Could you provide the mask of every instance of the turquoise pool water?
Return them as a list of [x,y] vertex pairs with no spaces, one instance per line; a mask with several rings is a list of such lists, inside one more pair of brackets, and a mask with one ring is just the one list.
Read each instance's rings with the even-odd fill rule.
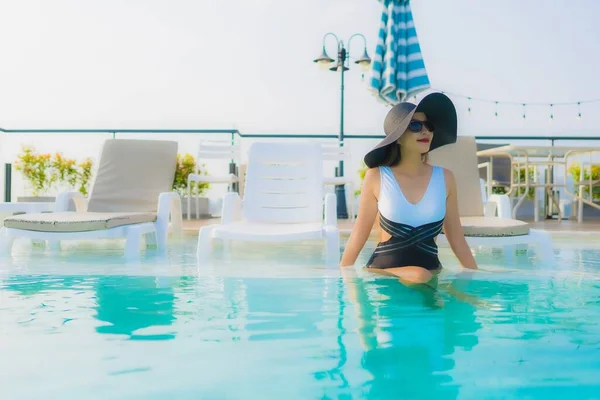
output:
[[194,257],[195,239],[188,238],[172,245],[165,258],[149,253],[140,263],[123,262],[117,244],[82,245],[55,256],[19,248],[12,259],[0,259],[0,398],[5,399],[367,399],[600,399],[600,245],[589,238],[567,236],[555,239],[556,264],[542,265],[523,251],[506,260],[500,251],[481,251],[476,254],[482,267],[498,270],[493,273],[460,274],[449,249],[442,249],[441,258],[447,268],[440,278],[438,291],[420,291],[404,287],[394,279],[358,272],[345,276],[317,265],[321,249],[310,245],[270,248],[236,246],[230,258],[217,251],[213,265],[197,270]]

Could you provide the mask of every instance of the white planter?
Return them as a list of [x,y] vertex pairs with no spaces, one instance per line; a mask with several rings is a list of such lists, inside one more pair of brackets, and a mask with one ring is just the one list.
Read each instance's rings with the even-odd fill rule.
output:
[[[201,219],[204,218],[210,218],[211,216],[209,209],[209,201],[208,197],[198,197],[200,198],[191,197],[190,212],[191,218]],[[187,218],[187,196],[182,198],[182,216]],[[199,201],[199,215],[196,215],[196,205]]]
[[40,202],[55,202],[56,197],[50,196],[19,196],[21,197],[17,197],[17,202],[27,202],[31,203]]

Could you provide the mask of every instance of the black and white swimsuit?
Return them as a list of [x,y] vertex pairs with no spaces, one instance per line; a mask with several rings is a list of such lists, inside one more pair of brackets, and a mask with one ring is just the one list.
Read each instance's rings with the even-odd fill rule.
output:
[[443,167],[434,166],[428,186],[421,200],[416,204],[412,204],[405,198],[393,173],[389,167],[384,166],[379,167],[381,179],[378,206],[381,228],[391,235],[391,239],[379,243],[366,265],[371,268],[383,269],[407,266],[416,266],[431,270],[442,268],[438,257],[438,249],[434,239],[441,232],[446,212],[446,188]]

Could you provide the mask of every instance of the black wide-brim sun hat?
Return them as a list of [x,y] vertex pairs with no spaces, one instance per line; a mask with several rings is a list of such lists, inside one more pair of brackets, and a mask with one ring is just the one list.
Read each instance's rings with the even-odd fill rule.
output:
[[449,97],[442,93],[432,93],[424,97],[418,104],[407,102],[398,103],[390,109],[384,121],[384,130],[386,137],[365,155],[364,160],[365,164],[370,168],[381,165],[386,158],[389,146],[396,145],[398,140],[406,130],[415,113],[422,112],[426,114],[427,118],[434,126],[433,138],[430,147],[430,151],[442,146],[456,142],[457,138],[457,116],[456,109]]

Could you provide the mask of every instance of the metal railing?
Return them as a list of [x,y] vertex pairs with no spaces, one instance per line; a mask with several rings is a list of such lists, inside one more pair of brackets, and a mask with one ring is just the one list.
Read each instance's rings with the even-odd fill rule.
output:
[[[316,134],[312,133],[306,134],[256,133],[243,133],[236,129],[5,129],[0,127],[0,132],[8,134],[38,134],[42,133],[53,134],[85,134],[89,133],[100,134],[110,134],[115,137],[119,134],[226,134],[243,138],[285,138],[296,139],[300,138],[327,139],[337,139],[339,134]],[[549,141],[553,145],[558,141],[600,141],[600,136],[567,136],[511,135],[474,135],[476,140],[507,140],[530,141]],[[373,135],[345,134],[344,139],[381,139],[385,135]]]
[[[292,134],[270,133],[243,133],[236,129],[8,129],[0,128],[0,132],[7,135],[30,134],[109,134],[115,139],[119,134],[163,134],[186,135],[204,135],[208,134],[229,135],[233,141],[237,138],[244,139],[264,139],[268,138],[279,139],[338,139],[338,134]],[[600,136],[543,136],[521,135],[474,135],[477,141],[522,141],[549,142],[552,147],[559,141],[579,142],[600,141]],[[11,181],[12,167],[8,162],[5,166],[5,201],[11,201]],[[361,140],[370,140],[382,139],[384,135],[345,134],[344,137],[345,141],[356,139]]]

